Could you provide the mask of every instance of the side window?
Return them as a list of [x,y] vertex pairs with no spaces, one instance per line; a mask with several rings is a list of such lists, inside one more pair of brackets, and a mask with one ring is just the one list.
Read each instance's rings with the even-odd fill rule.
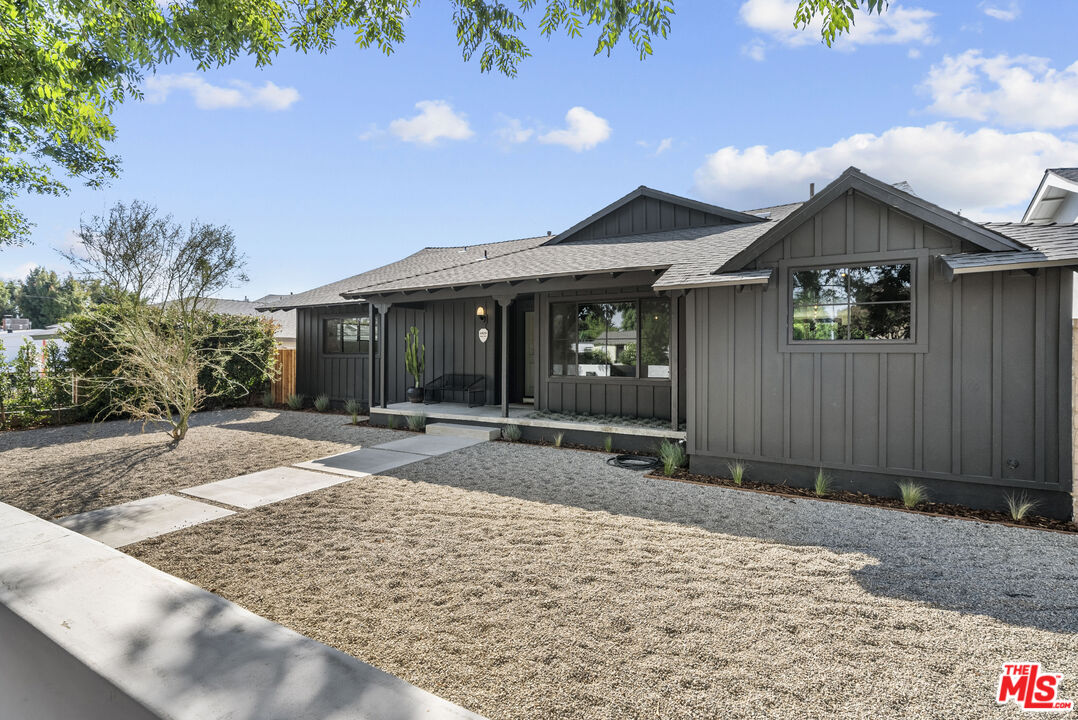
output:
[[908,340],[912,338],[913,300],[910,263],[796,270],[791,273],[792,342],[818,341],[852,342]]
[[369,318],[365,317],[335,317],[323,319],[323,353],[328,354],[365,354],[369,352],[370,333]]

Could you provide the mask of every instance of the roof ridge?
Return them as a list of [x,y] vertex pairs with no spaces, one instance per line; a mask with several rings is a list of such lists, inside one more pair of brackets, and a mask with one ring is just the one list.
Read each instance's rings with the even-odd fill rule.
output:
[[546,235],[540,235],[538,236],[528,236],[519,238],[472,244],[451,246],[424,246],[421,250],[437,250],[466,249],[474,247],[483,247],[522,241],[543,239],[547,237]]

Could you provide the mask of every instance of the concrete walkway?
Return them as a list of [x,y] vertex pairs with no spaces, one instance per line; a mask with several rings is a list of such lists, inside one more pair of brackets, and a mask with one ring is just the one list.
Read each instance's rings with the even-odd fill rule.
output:
[[[428,429],[430,434],[416,435],[366,448],[356,449],[289,467],[280,467],[182,489],[182,494],[242,509],[250,509],[316,491],[359,477],[366,477],[471,446],[490,439],[489,428],[432,424]],[[66,517],[56,523],[115,548],[234,514],[234,511],[189,498],[166,494]]]
[[171,494],[163,494],[58,519],[57,524],[115,548],[130,544],[222,517],[233,515],[233,511]]

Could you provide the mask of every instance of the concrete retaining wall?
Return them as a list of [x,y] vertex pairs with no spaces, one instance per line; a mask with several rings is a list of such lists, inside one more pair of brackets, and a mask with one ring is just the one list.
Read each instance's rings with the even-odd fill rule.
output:
[[93,540],[0,503],[0,717],[25,720],[66,718],[124,720],[186,719],[273,720],[357,719],[382,720],[481,720],[476,715],[367,664],[249,612],[224,599],[164,573]]

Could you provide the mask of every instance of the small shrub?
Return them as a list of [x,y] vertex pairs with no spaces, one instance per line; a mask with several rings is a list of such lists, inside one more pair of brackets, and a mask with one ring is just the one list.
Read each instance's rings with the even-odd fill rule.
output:
[[903,504],[908,509],[913,509],[918,505],[926,501],[928,497],[927,489],[922,485],[907,480],[898,483]]
[[813,487],[814,493],[819,497],[823,497],[829,494],[831,490],[832,482],[831,478],[821,467],[815,475]]
[[741,486],[744,478],[746,467],[741,461],[735,461],[727,464],[731,475],[731,479],[736,485]]
[[522,436],[522,430],[520,426],[515,424],[508,424],[503,427],[502,432],[503,438],[511,442],[519,442]]
[[330,402],[328,395],[324,394],[319,394],[314,400],[313,404],[315,409],[320,412],[325,412],[329,408]]
[[262,405],[266,407],[275,407],[275,398],[274,394],[272,390],[266,390],[262,395]]
[[409,429],[415,432],[419,432],[425,429],[427,417],[424,413],[417,413],[406,416],[407,424]]
[[563,432],[557,432],[554,437],[554,446],[557,448],[561,448],[563,444],[565,433]]
[[681,467],[685,464],[686,458],[685,448],[678,442],[672,442],[665,438],[660,444],[659,449],[659,456],[663,466],[664,475],[671,476]]
[[399,422],[399,416],[395,414],[390,414],[387,419],[387,427],[391,429],[397,429]]
[[1006,493],[1005,498],[1009,514],[1014,521],[1022,521],[1040,504],[1035,500],[1031,498],[1024,492],[1021,493]]
[[604,450],[608,453],[612,451],[613,445],[613,437],[607,434],[604,438]]
[[286,403],[291,410],[298,410],[302,409],[305,403],[305,396],[302,394],[291,394],[286,398]]
[[362,406],[360,402],[353,398],[349,398],[345,403],[344,408],[347,413],[351,416],[351,421],[353,425],[358,425],[359,420],[358,419],[360,414],[362,414]]

